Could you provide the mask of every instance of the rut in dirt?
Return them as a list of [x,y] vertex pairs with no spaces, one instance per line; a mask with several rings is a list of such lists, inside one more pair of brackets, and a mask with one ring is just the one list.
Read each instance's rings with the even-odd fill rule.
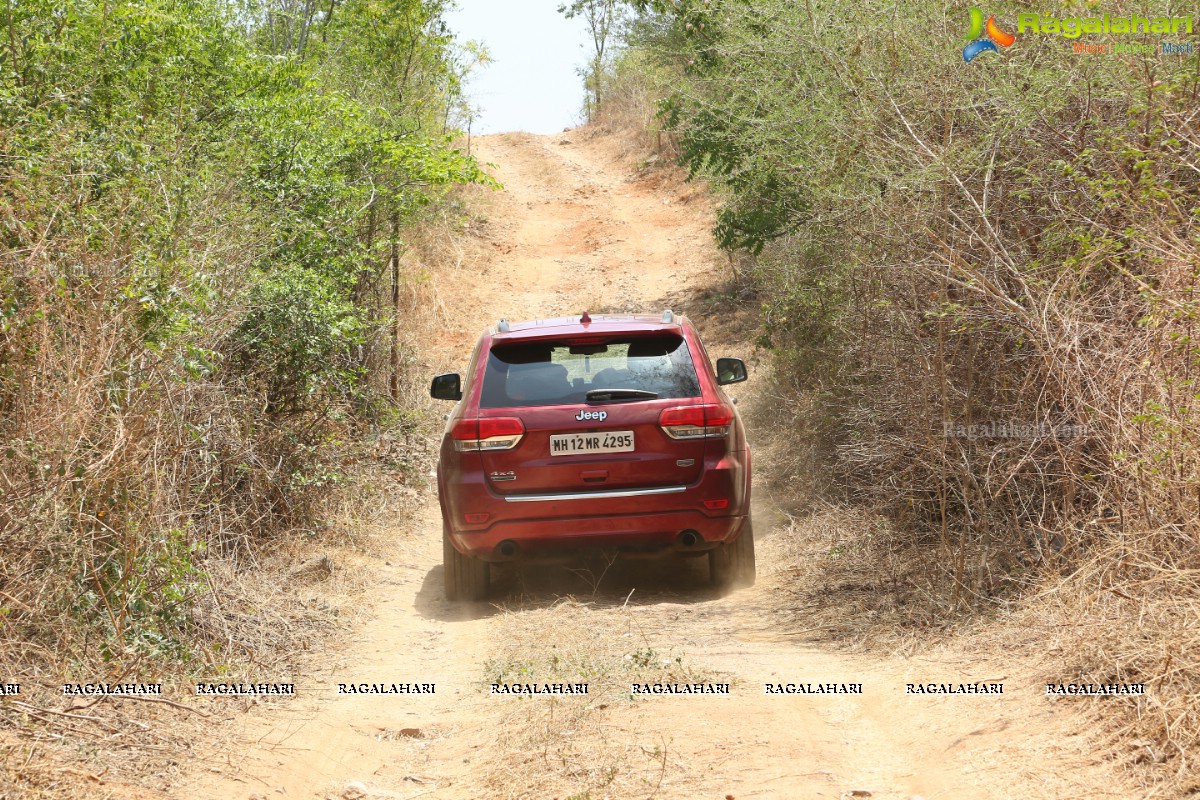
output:
[[[381,535],[387,555],[363,565],[374,578],[371,619],[355,630],[347,648],[314,656],[297,683],[297,699],[225,714],[226,744],[213,746],[171,793],[177,797],[614,798],[977,798],[1122,797],[1121,784],[1076,731],[1077,719],[1035,696],[1032,679],[1015,672],[1013,663],[948,649],[907,660],[870,658],[828,651],[803,634],[805,610],[790,591],[806,530],[777,510],[787,502],[763,491],[765,462],[755,480],[759,580],[754,587],[723,596],[710,588],[703,559],[666,562],[582,561],[567,567],[509,568],[497,575],[488,604],[451,604],[442,598],[440,511],[428,486],[411,518]],[[696,297],[724,281],[727,262],[711,243],[712,204],[702,190],[669,171],[638,171],[619,142],[581,130],[548,137],[512,133],[474,140],[479,160],[494,163],[504,192],[473,198],[479,231],[461,268],[434,276],[440,327],[424,341],[428,372],[462,371],[479,330],[503,317],[514,320],[603,311],[654,312]],[[751,441],[773,435],[764,367],[739,391]],[[999,678],[1006,690],[999,696],[915,697],[904,694],[906,683],[979,681]],[[700,320],[711,355],[749,356],[751,345],[721,324],[735,309]],[[527,698],[492,694],[492,684],[588,684],[587,694]],[[337,686],[435,684],[434,693],[346,693]],[[727,693],[641,695],[634,686],[727,686]],[[768,687],[834,687],[804,694],[768,691]]]

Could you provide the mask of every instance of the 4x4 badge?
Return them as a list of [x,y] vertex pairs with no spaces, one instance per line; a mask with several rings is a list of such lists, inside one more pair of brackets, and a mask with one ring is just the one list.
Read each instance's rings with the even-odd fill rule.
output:
[[608,416],[607,412],[603,411],[593,412],[594,411],[581,410],[575,418],[576,421],[593,420],[604,421]]

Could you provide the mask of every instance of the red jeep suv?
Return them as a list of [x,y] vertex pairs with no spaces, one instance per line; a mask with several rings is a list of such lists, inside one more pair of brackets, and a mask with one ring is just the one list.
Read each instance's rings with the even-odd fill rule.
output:
[[433,398],[458,401],[448,420],[436,469],[442,518],[446,597],[452,600],[480,600],[487,594],[490,562],[542,559],[590,549],[637,555],[707,553],[712,581],[719,586],[750,585],[756,575],[750,509],[750,454],[739,413],[721,386],[747,379],[741,359],[719,358],[715,370],[689,320],[667,311],[660,315],[587,315],[499,325],[483,333],[464,379],[453,373],[435,376],[430,387]]

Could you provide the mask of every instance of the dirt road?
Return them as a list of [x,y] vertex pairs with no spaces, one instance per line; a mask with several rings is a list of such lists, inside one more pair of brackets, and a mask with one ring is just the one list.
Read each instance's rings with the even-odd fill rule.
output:
[[[345,650],[313,659],[294,700],[264,704],[241,717],[232,740],[213,748],[172,794],[189,798],[687,798],[1082,798],[1130,796],[1080,733],[1075,715],[1045,698],[1017,664],[945,648],[922,658],[871,658],[835,653],[803,635],[803,610],[786,607],[786,536],[796,536],[760,490],[756,510],[760,579],[755,587],[720,598],[706,586],[702,560],[677,567],[651,562],[499,574],[492,604],[474,608],[446,603],[441,595],[440,521],[432,493],[394,533],[389,556],[370,565],[381,580],[369,593],[375,605]],[[545,137],[506,135],[475,140],[481,158],[492,163],[506,190],[490,200],[484,246],[493,255],[436,278],[443,336],[431,346],[431,368],[462,369],[479,329],[496,320],[614,309],[654,311],[717,279],[725,262],[710,245],[708,201],[694,188],[636,173],[612,142],[575,132]],[[522,698],[490,695],[488,685],[498,681],[589,683],[588,695]],[[631,683],[729,683],[728,695],[634,696]],[[906,684],[1002,683],[1003,695],[906,695]],[[433,694],[343,694],[337,684],[435,684]],[[861,685],[861,693],[767,694],[766,684]]]

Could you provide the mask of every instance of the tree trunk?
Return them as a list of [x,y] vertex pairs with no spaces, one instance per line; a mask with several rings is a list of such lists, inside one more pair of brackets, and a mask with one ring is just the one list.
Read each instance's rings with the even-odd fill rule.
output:
[[399,259],[399,222],[400,218],[398,210],[393,210],[391,230],[391,268],[393,321],[391,343],[391,362],[390,393],[394,402],[399,402],[399,348],[400,314]]

